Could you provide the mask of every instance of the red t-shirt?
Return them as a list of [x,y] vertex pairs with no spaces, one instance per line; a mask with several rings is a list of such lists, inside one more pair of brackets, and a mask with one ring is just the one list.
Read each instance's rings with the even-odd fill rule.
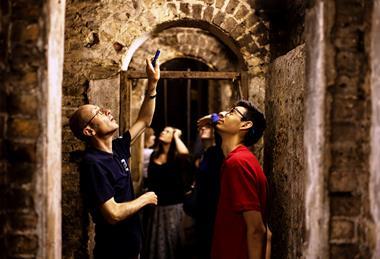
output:
[[221,169],[221,183],[219,200],[214,230],[212,249],[212,259],[244,259],[248,258],[248,252],[246,232],[246,224],[243,216],[243,212],[252,210],[261,212],[264,224],[266,224],[267,181],[267,179],[256,157],[244,146],[239,146],[229,153],[224,162]]

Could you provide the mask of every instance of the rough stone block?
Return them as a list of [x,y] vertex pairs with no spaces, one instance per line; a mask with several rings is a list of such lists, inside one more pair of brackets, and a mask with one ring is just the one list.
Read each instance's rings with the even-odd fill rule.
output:
[[341,244],[339,245],[335,244],[330,246],[330,258],[339,259],[356,258],[360,258],[356,256],[358,254],[359,250],[357,245],[353,244]]
[[235,11],[239,3],[239,1],[237,0],[230,0],[227,5],[225,11],[226,13],[231,14]]
[[[26,72],[21,74],[15,73],[10,77],[9,84],[13,87],[12,91],[15,92],[19,93],[19,89],[21,89],[24,91],[33,90],[37,88],[38,84],[38,76],[37,71],[28,71]],[[13,64],[11,65],[16,69],[20,68],[22,70],[28,67],[28,70],[30,65],[38,65],[38,64],[31,62],[27,64],[24,59],[19,65],[15,60],[12,60]],[[13,66],[14,63],[16,67]]]
[[[31,67],[37,67],[41,66],[41,63],[44,57],[43,49],[36,46],[25,46],[21,44],[16,44],[11,46],[12,59],[10,59],[10,65],[12,69],[24,71]],[[17,82],[16,87],[20,87],[19,82]]]
[[246,16],[247,16],[250,11],[249,10],[246,6],[242,4],[237,11],[234,17],[235,17],[236,20],[240,20]]
[[213,23],[219,26],[222,24],[225,18],[225,14],[221,12],[218,12],[213,19]]
[[201,19],[202,17],[202,7],[203,9],[202,5],[198,4],[194,4],[196,5],[192,5],[192,8],[193,12],[192,12],[194,20],[195,19]]
[[33,197],[33,193],[29,190],[21,189],[14,189],[16,188],[8,190],[8,191],[5,196],[6,209],[7,208],[11,210],[34,209],[34,205],[35,205]]
[[363,105],[360,105],[361,103],[355,99],[351,98],[335,98],[334,101],[334,107],[332,110],[332,121],[337,122],[341,122],[346,123],[351,121],[357,119],[361,118],[364,113],[365,113]]
[[176,16],[178,15],[178,11],[176,5],[173,3],[168,3],[167,5],[168,11],[169,9],[171,13],[174,13],[172,14]]
[[245,33],[245,23],[243,22],[241,23],[237,26],[235,28],[231,33],[231,37],[233,37],[235,39],[239,38],[239,37]]
[[361,146],[357,144],[357,139],[351,139],[344,141],[337,141],[333,140],[331,144],[331,150],[332,162],[335,170],[340,171],[350,171],[354,168],[359,169],[362,167],[362,162],[365,157],[363,157],[363,150]]
[[330,211],[332,216],[345,216],[349,217],[358,216],[360,213],[360,198],[355,196],[353,196],[346,194],[348,195],[330,195]]
[[42,1],[37,1],[39,2],[23,0],[21,1],[13,1],[12,4],[12,10],[11,15],[12,19],[18,19],[21,17],[28,20],[29,21],[38,21],[38,19],[43,11]]
[[224,0],[216,0],[215,7],[219,9],[222,8],[225,2]]
[[352,16],[357,17],[362,19],[363,18],[364,10],[363,11],[364,6],[361,1],[353,1],[341,0],[337,0],[336,3],[336,12],[337,20],[338,22],[342,22],[346,21],[352,17]]
[[9,168],[9,170],[8,177],[11,182],[16,183],[20,186],[24,184],[31,183],[34,179],[34,178],[36,171],[36,164],[28,163],[22,163],[18,162],[16,163],[12,163],[12,164]]
[[38,98],[34,94],[21,92],[13,92],[10,96],[8,101],[11,115],[12,114],[18,114],[27,115],[31,117],[36,117],[37,115],[38,103]]
[[329,182],[329,188],[330,192],[351,192],[355,191],[358,185],[357,177],[355,172],[335,171],[334,171],[330,173]]
[[[272,180],[274,203],[281,206],[273,206],[271,218],[273,223],[272,228],[276,230],[277,246],[273,251],[272,258],[297,258],[301,257],[305,222],[305,196],[306,182],[297,179],[305,179],[304,132],[304,111],[306,106],[303,98],[305,86],[305,57],[304,46],[299,46],[286,54],[275,59],[270,65],[269,74],[264,78],[256,77],[251,81],[250,86],[267,85],[265,93],[265,110],[267,121],[271,122],[266,130],[267,140],[265,144],[273,163],[269,167],[267,172]],[[251,87],[257,89],[255,92],[250,92],[250,96],[263,96],[259,91],[259,87]],[[263,60],[257,59],[255,64],[258,68],[263,64]],[[256,98],[260,101],[259,104],[263,104],[264,100]],[[288,250],[291,243],[292,249]],[[281,221],[275,220],[281,218]]]
[[334,95],[336,96],[337,94],[342,95],[346,97],[348,96],[352,96],[354,97],[356,96],[358,92],[359,78],[357,77],[353,77],[345,75],[340,75],[337,79],[337,84],[334,89]]
[[9,137],[14,138],[37,138],[40,134],[40,124],[37,120],[31,119],[16,118],[12,118],[9,122],[8,135]]
[[13,23],[12,28],[12,41],[24,43],[36,43],[39,37],[40,33],[40,29],[37,23],[31,24],[29,24],[25,21],[17,21]]
[[14,230],[18,231],[22,230],[35,229],[38,223],[38,217],[37,213],[33,210],[30,210],[26,212],[20,212],[14,213],[9,217],[9,221],[10,227]]
[[228,32],[230,32],[237,26],[237,22],[236,21],[233,17],[231,17],[227,18],[222,24],[221,27]]
[[346,51],[342,51],[337,53],[337,59],[336,57],[337,63],[337,70],[339,74],[343,75],[343,74],[351,77],[358,76],[359,76],[360,70],[360,59],[361,57],[356,54],[357,53]]
[[239,45],[242,47],[247,47],[252,41],[253,43],[253,41],[252,37],[250,33],[246,34],[242,37],[242,38],[238,40]]
[[259,18],[253,13],[251,13],[246,20],[247,26],[249,28],[250,28],[255,25],[259,22]]
[[333,124],[333,129],[331,135],[331,139],[335,142],[341,142],[349,140],[354,140],[356,137],[357,132],[357,128],[355,124],[353,122],[341,123],[338,122]]
[[336,33],[335,34],[335,41],[334,39],[335,46],[341,50],[352,50],[350,51],[357,49],[359,44],[359,36],[360,34],[357,28],[353,28],[351,25],[350,27],[337,29]]
[[38,247],[38,236],[36,235],[29,235],[23,234],[25,235],[9,235],[8,240],[9,254],[15,255],[20,254],[36,254]]
[[188,3],[180,3],[180,10],[187,15],[191,14],[190,13],[190,4]]
[[334,218],[331,220],[331,224],[330,237],[334,243],[334,241],[342,242],[346,241],[347,242],[352,242],[355,237],[355,222],[352,220],[345,219],[339,218]]
[[35,143],[25,143],[13,141],[7,141],[9,142],[5,145],[7,146],[7,151],[9,155],[9,161],[13,163],[22,162],[32,162],[32,163],[36,162],[36,151],[37,151]]
[[213,17],[214,8],[210,6],[208,6],[204,11],[203,15],[203,19],[206,21],[211,22],[211,21]]

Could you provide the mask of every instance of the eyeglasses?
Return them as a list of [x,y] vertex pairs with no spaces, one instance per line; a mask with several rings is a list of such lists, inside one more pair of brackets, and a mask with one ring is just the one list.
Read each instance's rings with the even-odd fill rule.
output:
[[234,107],[226,114],[231,114],[235,111],[237,113],[241,116],[241,120],[244,121],[248,121],[248,120],[243,113],[239,111],[236,107]]
[[89,121],[84,125],[83,129],[87,127],[95,117],[99,114],[105,114],[102,112],[102,108],[99,108],[95,114],[96,115],[93,115]]

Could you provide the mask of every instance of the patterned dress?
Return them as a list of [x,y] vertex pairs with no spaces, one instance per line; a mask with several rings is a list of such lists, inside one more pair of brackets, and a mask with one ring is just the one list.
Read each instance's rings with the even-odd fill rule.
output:
[[188,175],[192,172],[188,157],[177,157],[174,161],[168,162],[160,165],[151,160],[148,169],[147,187],[149,191],[154,191],[158,197],[158,206],[154,207],[149,207],[144,211],[145,223],[144,229],[145,231],[145,244],[142,258],[147,259],[169,259],[184,258],[183,254],[185,241],[184,234],[184,223],[185,215],[183,209],[183,199],[187,184],[186,185]]

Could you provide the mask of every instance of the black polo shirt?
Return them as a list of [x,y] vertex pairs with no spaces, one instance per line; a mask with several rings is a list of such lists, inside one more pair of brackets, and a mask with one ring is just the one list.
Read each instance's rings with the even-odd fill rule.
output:
[[123,221],[113,225],[107,223],[100,210],[100,206],[108,200],[113,197],[117,203],[130,201],[135,199],[130,171],[128,161],[130,154],[130,147],[131,137],[128,131],[123,136],[113,140],[113,154],[108,153],[94,148],[87,148],[81,164],[81,190],[84,196],[85,205],[89,210],[95,223],[95,245],[94,254],[95,258],[126,258],[138,255],[141,249],[141,223],[138,215],[136,214]]

